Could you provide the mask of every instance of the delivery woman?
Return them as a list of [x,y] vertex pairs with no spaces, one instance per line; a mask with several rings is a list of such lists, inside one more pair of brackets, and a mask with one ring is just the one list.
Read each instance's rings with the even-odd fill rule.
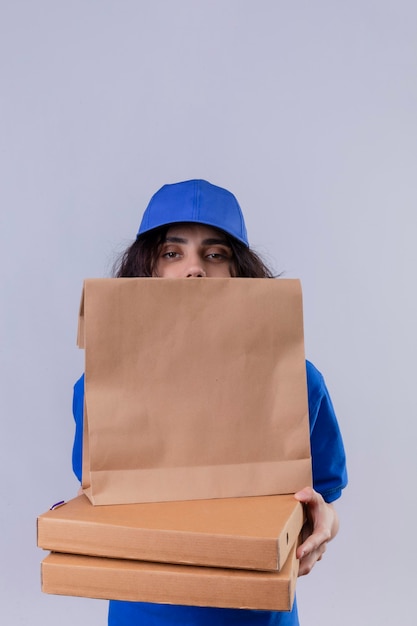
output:
[[[202,180],[190,180],[163,186],[151,199],[142,219],[137,238],[122,256],[115,270],[115,277],[211,278],[218,277],[273,278],[273,274],[254,251],[250,249],[243,215],[235,196],[226,190]],[[322,558],[328,543],[338,532],[338,517],[332,503],[339,497],[347,482],[345,455],[339,428],[330,398],[322,376],[311,363],[306,362],[313,477],[313,488],[307,487],[295,494],[295,498],[305,504],[308,520],[303,531],[303,543],[298,547],[297,556],[300,560],[299,576],[308,574],[316,563]],[[295,626],[299,625],[296,602],[291,612],[278,612],[182,606],[131,602],[110,601],[108,626],[223,626],[243,625],[254,626]],[[73,407],[76,429],[73,451],[73,466],[75,474],[81,481],[84,390],[84,377],[75,384]]]

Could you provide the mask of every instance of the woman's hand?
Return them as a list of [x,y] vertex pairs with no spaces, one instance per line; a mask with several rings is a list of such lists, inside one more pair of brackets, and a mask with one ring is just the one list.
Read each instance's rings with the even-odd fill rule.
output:
[[302,543],[297,550],[297,557],[300,561],[299,566],[299,577],[310,573],[317,561],[321,560],[329,541],[335,537],[338,531],[339,525],[338,515],[332,504],[326,503],[321,495],[310,487],[306,487],[295,494],[295,498],[306,506],[307,519],[301,533]]

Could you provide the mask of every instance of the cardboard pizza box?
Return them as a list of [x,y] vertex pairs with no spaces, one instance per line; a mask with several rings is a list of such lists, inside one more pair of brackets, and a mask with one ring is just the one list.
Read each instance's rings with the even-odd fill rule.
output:
[[37,522],[38,546],[50,551],[116,558],[228,568],[240,568],[254,570],[280,571],[299,535],[303,524],[304,514],[302,505],[290,494],[285,495],[205,500],[94,506],[85,495],[81,495],[54,509],[39,516]]
[[88,556],[51,553],[42,561],[42,590],[46,593],[104,599],[196,606],[284,611],[290,611],[293,603],[299,563],[295,557],[294,545],[281,572],[265,572],[166,564]]

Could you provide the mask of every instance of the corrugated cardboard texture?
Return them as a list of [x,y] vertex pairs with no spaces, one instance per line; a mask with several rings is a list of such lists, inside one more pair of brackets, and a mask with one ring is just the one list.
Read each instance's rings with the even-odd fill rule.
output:
[[163,564],[52,553],[42,561],[42,589],[45,593],[107,599],[201,606],[287,611],[291,609],[293,603],[298,567],[294,547],[281,572],[254,572],[250,571]]
[[118,558],[259,570],[279,570],[285,562],[291,548],[297,539],[303,523],[303,507],[290,495],[227,499],[103,506],[94,507],[85,496],[79,496],[56,509],[49,511],[38,517],[38,546],[52,551]]
[[86,352],[86,398],[83,473],[83,489],[94,504],[117,504],[153,501],[186,500],[291,493],[311,483],[311,468],[301,292],[299,280],[231,279],[189,280],[185,279],[121,278],[117,279],[93,279],[85,281],[81,310],[79,339]]

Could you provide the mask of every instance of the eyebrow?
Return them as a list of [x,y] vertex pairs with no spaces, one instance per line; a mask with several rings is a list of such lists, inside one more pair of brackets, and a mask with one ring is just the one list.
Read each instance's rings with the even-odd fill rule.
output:
[[[202,245],[223,245],[229,248],[231,248],[226,239],[220,238],[207,238],[201,241]],[[174,236],[170,236],[165,238],[164,243],[175,243],[186,244],[190,241],[186,238]]]

